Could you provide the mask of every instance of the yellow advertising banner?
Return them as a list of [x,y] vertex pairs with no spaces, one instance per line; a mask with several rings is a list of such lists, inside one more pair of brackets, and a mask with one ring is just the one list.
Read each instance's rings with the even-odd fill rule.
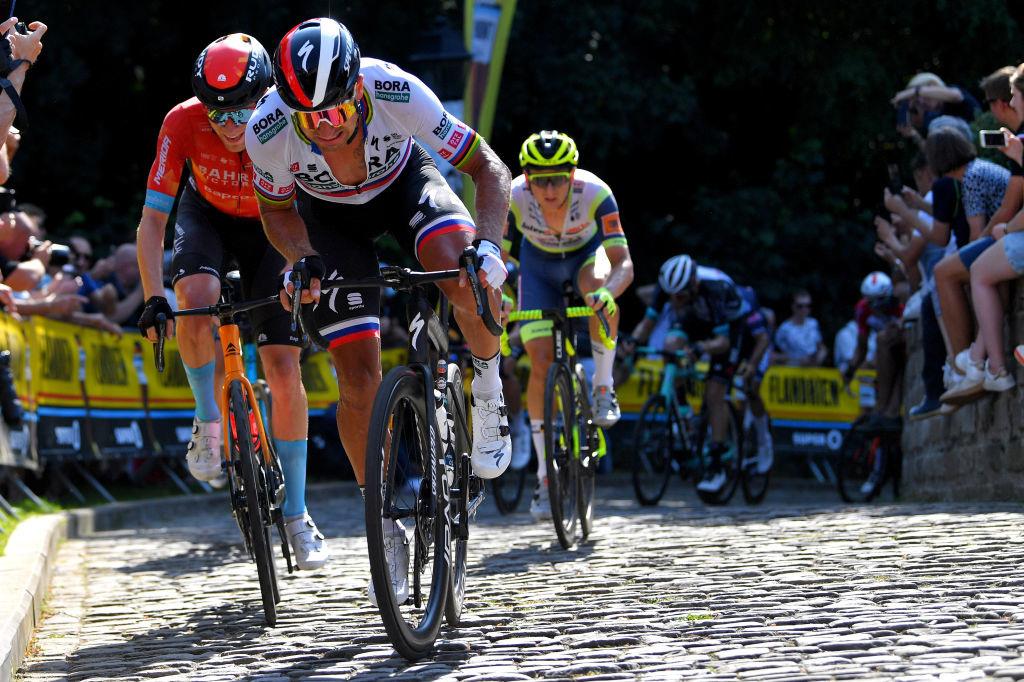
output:
[[32,336],[31,374],[39,406],[69,407],[84,407],[84,402],[80,381],[81,371],[80,357],[76,334],[82,331],[81,327],[36,317],[30,320]]
[[176,339],[168,339],[165,343],[165,367],[163,373],[157,373],[152,345],[145,341],[142,347],[143,371],[147,381],[149,406],[153,410],[194,410],[194,400],[179,353]]
[[337,382],[329,354],[323,352],[318,352],[307,356],[301,367],[302,381],[305,388],[310,411],[325,410],[333,403],[337,402],[338,398]]
[[820,422],[853,422],[861,415],[863,404],[873,397],[874,370],[859,371],[848,389],[844,389],[842,377],[838,369],[773,366],[768,371],[761,385],[760,395],[772,419]]
[[14,378],[15,388],[24,408],[31,411],[35,409],[35,394],[31,389],[27,354],[31,354],[29,340],[26,336],[31,333],[31,326],[18,321],[6,314],[0,314],[0,348],[11,351],[10,365]]
[[140,409],[144,407],[138,374],[133,363],[136,335],[130,338],[126,335],[120,336],[93,329],[81,328],[77,331],[79,341],[85,352],[85,390],[91,407],[98,409]]

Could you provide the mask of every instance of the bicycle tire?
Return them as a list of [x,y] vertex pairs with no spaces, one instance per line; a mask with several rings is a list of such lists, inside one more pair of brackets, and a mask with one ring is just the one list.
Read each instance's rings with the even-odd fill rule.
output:
[[579,428],[575,413],[574,389],[569,369],[562,364],[551,364],[546,381],[544,407],[544,438],[549,498],[553,522],[560,545],[565,549],[570,549],[575,545],[578,522],[578,508],[577,459],[574,453],[574,427]]
[[[722,488],[715,492],[704,491],[696,488],[698,495],[705,504],[712,505],[725,505],[730,501],[740,483],[741,473],[741,465],[743,458],[743,442],[735,409],[733,405],[727,401],[727,442],[728,447],[725,452],[720,455],[720,465],[726,473],[726,480]],[[697,451],[700,455],[702,476],[712,465],[709,453],[705,451],[703,445],[709,436],[710,430],[710,424],[705,413],[704,427],[698,435],[697,442]]]
[[516,512],[523,497],[528,466],[524,466],[518,469],[514,469],[510,466],[502,475],[490,481],[491,490],[495,500],[495,504],[500,514],[509,515]]
[[672,473],[673,441],[672,433],[673,419],[670,414],[668,400],[662,394],[654,394],[645,401],[638,419],[634,437],[631,461],[633,487],[638,502],[644,506],[656,506],[665,494]]
[[[461,370],[454,362],[448,365],[448,380],[449,414],[454,417],[454,479],[461,493],[458,497],[452,496],[450,506],[453,546],[452,552],[449,589],[445,605],[445,620],[450,627],[459,627],[465,598],[468,549],[469,521],[467,509],[469,504],[472,473],[470,459],[471,445],[468,437],[467,411]],[[454,522],[457,517],[459,526]],[[459,421],[460,414],[463,421]]]
[[[577,470],[577,512],[579,519],[581,542],[587,542],[593,529],[594,509],[594,500],[596,485],[596,472],[598,461],[598,453],[603,435],[599,435],[600,427],[594,424],[589,400],[585,392],[577,391],[576,418],[578,438],[574,444],[574,451]],[[582,366],[577,363],[574,369],[577,388],[587,386]]]
[[[428,419],[423,375],[414,368],[399,365],[388,372],[377,392],[372,409],[366,455],[365,519],[371,576],[380,614],[388,637],[398,653],[409,660],[416,660],[428,655],[432,650],[442,622],[449,585],[451,540],[447,504],[448,493],[443,463],[437,455],[438,438]],[[414,525],[409,543],[409,599],[399,603],[393,590],[385,546],[384,517],[403,522],[411,518]],[[429,591],[423,596],[424,581]]]
[[[885,482],[886,464],[885,460],[884,435],[862,427],[865,421],[863,417],[854,422],[843,441],[836,473],[838,491],[842,500],[849,503],[865,503],[870,501],[878,494]],[[872,481],[872,474],[877,471],[883,472]]]
[[745,502],[753,505],[760,504],[764,499],[768,490],[773,466],[764,473],[759,473],[757,469],[757,443],[756,430],[753,426],[744,432],[744,438],[743,463],[741,475],[742,492]]
[[[256,566],[266,622],[271,626],[276,625],[277,619],[276,605],[280,598],[276,582],[276,569],[269,539],[269,529],[265,519],[269,521],[269,503],[260,485],[258,469],[262,466],[256,459],[260,454],[254,447],[251,405],[241,382],[235,379],[229,387],[230,421],[228,432],[238,465],[241,470],[250,548]],[[268,508],[264,510],[264,501],[268,502]]]

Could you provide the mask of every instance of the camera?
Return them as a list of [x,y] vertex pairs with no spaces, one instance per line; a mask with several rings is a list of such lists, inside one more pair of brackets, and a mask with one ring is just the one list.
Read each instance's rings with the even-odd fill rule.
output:
[[63,268],[72,263],[72,253],[69,246],[60,244],[51,244],[49,249],[50,259],[50,265],[59,268]]
[[1000,148],[1005,147],[1007,142],[1006,135],[1000,130],[979,130],[980,146],[983,148]]

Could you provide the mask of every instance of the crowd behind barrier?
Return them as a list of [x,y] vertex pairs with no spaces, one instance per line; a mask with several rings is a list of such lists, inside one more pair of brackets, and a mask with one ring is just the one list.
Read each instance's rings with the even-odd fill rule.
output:
[[[157,372],[151,346],[135,334],[118,335],[39,317],[21,320],[0,313],[0,341],[10,352],[15,389],[24,408],[21,425],[1,425],[0,465],[39,471],[48,461],[73,460],[80,461],[148,457],[180,457],[190,437],[194,403],[173,339],[167,340],[165,372]],[[865,399],[870,400],[870,381],[846,391],[839,372],[833,368],[771,367],[760,391],[776,426],[778,448],[795,452],[838,451],[843,432],[858,415]],[[303,361],[302,374],[312,416],[332,415],[338,389],[328,355],[314,352]],[[618,391],[627,422],[638,413],[646,398],[658,389],[664,361],[640,358]],[[404,361],[404,348],[383,350],[384,371]],[[528,357],[520,358],[520,371],[529,372]],[[691,391],[691,403],[699,410],[700,395]]]

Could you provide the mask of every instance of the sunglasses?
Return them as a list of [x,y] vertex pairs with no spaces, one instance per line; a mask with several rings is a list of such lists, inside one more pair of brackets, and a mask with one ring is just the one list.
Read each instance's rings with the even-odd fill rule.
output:
[[794,303],[793,306],[794,308],[805,309],[809,309],[813,306],[812,305],[811,303]]
[[299,124],[306,129],[315,130],[322,121],[326,121],[330,126],[336,128],[344,124],[350,118],[356,114],[357,109],[354,96],[329,109],[310,112],[298,111],[294,113]]
[[540,188],[544,188],[549,186],[554,187],[561,187],[568,183],[571,173],[569,172],[556,172],[552,173],[538,173],[528,174],[527,178],[530,184],[538,186]]
[[226,125],[228,121],[232,121],[237,125],[244,125],[250,120],[255,108],[242,108],[225,111],[214,109],[207,109],[207,115],[209,120],[214,123],[222,126]]

